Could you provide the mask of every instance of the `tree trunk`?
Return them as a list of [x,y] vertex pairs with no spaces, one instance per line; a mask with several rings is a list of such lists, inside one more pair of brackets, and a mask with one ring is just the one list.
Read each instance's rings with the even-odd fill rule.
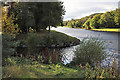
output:
[[49,34],[51,32],[50,25],[49,27]]

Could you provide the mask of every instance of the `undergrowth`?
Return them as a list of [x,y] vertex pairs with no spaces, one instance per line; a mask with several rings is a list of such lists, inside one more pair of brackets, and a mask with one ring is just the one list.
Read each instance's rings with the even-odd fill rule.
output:
[[19,58],[11,57],[13,58],[9,58],[5,60],[8,62],[8,65],[4,66],[3,69],[3,73],[2,77],[5,78],[117,78],[118,76],[117,74],[117,76],[113,74],[113,72],[112,68],[107,68],[109,67],[104,68],[98,67],[91,67],[88,63],[84,66],[80,65],[75,65],[77,66],[71,67],[72,68],[66,66],[61,63],[51,64],[47,65],[49,64],[42,64],[37,61],[32,61],[31,59]]

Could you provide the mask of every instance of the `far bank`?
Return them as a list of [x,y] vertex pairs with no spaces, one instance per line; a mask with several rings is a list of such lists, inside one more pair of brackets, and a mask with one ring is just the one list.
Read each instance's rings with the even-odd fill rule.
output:
[[[119,33],[120,32],[120,28],[110,28],[98,29],[93,29],[81,28],[74,28],[77,29],[84,29],[94,31],[107,32],[118,32]],[[67,27],[71,28],[73,27],[67,26],[57,26],[60,27]]]

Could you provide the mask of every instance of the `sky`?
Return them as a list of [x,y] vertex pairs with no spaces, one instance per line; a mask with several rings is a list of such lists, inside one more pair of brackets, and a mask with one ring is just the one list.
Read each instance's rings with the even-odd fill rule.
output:
[[118,8],[118,3],[120,0],[61,0],[65,3],[62,5],[64,5],[66,13],[65,13],[63,21],[64,19],[64,21],[74,19],[79,19],[83,17],[88,16],[95,13],[103,13],[107,11],[116,10],[114,9]]

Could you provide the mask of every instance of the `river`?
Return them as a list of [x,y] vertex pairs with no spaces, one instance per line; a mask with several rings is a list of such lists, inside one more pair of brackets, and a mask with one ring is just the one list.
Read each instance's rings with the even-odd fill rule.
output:
[[[112,54],[114,55],[110,55],[112,56],[108,58],[107,61],[106,61],[102,64],[107,64],[112,62],[114,58],[112,58],[116,55],[117,60],[119,56],[120,58],[119,52],[120,54],[120,46],[117,44],[120,44],[120,40],[119,42],[120,38],[120,33],[110,32],[104,32],[92,31],[83,29],[79,29],[64,27],[58,27],[56,28],[52,27],[52,31],[53,30],[64,33],[70,36],[75,37],[81,40],[86,37],[89,37],[87,38],[92,37],[93,37],[101,39],[102,37],[102,41],[103,40],[107,42],[105,45],[109,45],[108,46],[106,50],[111,54]],[[74,54],[73,50],[74,52],[75,48],[79,46],[79,45],[75,46],[69,48],[65,48],[63,51],[64,55],[66,56],[68,60],[65,60],[64,63],[66,64],[70,62],[71,60],[72,62],[72,58]]]

